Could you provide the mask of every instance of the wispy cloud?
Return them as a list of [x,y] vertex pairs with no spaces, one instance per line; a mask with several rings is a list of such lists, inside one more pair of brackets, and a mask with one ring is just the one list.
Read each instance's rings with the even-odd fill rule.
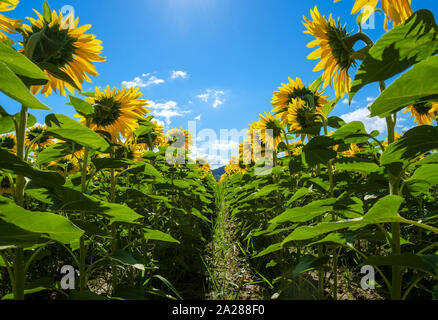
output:
[[135,77],[133,80],[129,81],[124,81],[123,80],[122,85],[128,88],[133,87],[139,88],[143,88],[148,87],[153,85],[157,85],[161,84],[165,82],[165,80],[159,78],[150,74],[151,73],[142,74],[142,76],[140,77]]
[[225,97],[224,99],[225,93],[223,90],[207,89],[206,92],[198,95],[197,96],[198,99],[205,103],[211,103],[212,107],[215,108],[219,107],[219,106],[224,104],[226,101]]
[[177,102],[170,100],[169,101],[161,102],[148,101],[149,104],[147,108],[151,109],[151,114],[159,118],[163,118],[168,127],[172,122],[172,118],[177,117],[183,117],[187,114],[191,112],[191,110],[183,110],[179,107]]
[[186,79],[188,78],[188,73],[183,71],[176,71],[175,70],[171,71],[172,75],[171,74],[171,79],[175,79],[179,78]]

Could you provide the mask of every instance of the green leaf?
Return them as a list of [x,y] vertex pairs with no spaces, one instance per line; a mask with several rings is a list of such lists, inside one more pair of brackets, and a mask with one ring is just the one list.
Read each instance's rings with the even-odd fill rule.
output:
[[329,256],[316,257],[312,255],[305,255],[299,262],[297,266],[295,268],[292,273],[292,277],[295,277],[304,272],[312,270],[325,264],[330,260]]
[[329,126],[333,128],[338,129],[347,124],[346,123],[343,119],[342,119],[338,117],[334,116],[330,117],[329,117],[327,122]]
[[47,1],[45,1],[43,5],[43,15],[44,21],[48,24],[50,24],[52,22],[52,18],[51,9]]
[[395,81],[387,88],[382,93],[371,106],[371,117],[378,116],[382,118],[387,116],[407,106],[420,103],[438,100],[438,56],[433,56],[415,65],[412,69],[408,71]]
[[307,163],[310,166],[314,166],[320,164],[326,164],[332,159],[336,158],[337,152],[330,148],[329,147],[333,145],[334,141],[331,137],[323,136],[319,136],[312,139],[308,144],[304,146],[302,150],[302,154],[303,162]]
[[144,174],[148,176],[156,177],[157,178],[161,178],[161,175],[157,169],[150,164],[146,163],[145,162],[145,167],[143,173]]
[[336,144],[342,142],[346,144],[355,144],[367,142],[370,138],[370,137],[365,128],[364,124],[360,121],[353,121],[343,126],[334,133],[331,137],[332,139],[336,140]]
[[58,143],[53,145],[46,148],[38,154],[36,161],[36,165],[40,165],[48,163],[57,160],[70,154],[71,154],[71,150],[68,144],[62,143]]
[[38,65],[40,68],[46,71],[52,75],[54,77],[68,83],[69,84],[77,90],[80,91],[80,89],[77,85],[76,83],[67,73],[60,69],[56,66],[48,62],[40,62]]
[[270,184],[272,185],[267,185],[262,188],[258,191],[250,195],[245,199],[242,202],[250,201],[253,200],[266,197],[274,192],[279,190],[279,189],[278,185],[274,184]]
[[145,228],[143,229],[144,233],[144,238],[147,240],[153,240],[158,241],[175,243],[180,244],[180,242],[169,235],[158,230],[148,229]]
[[434,186],[438,185],[438,164],[427,164],[429,165],[424,165],[418,168],[410,178],[406,182],[410,192],[416,195],[429,192],[430,188],[434,187]]
[[[3,116],[5,117],[0,117],[0,134],[7,134],[5,133],[15,132],[16,130],[14,122],[12,118],[8,116]],[[28,128],[34,126],[37,122],[37,120],[35,116],[31,114],[28,114],[27,126]],[[20,113],[17,113],[14,117],[18,124],[20,121]]]
[[404,23],[385,34],[373,45],[359,69],[354,80],[350,94],[350,102],[357,92],[366,85],[374,82],[383,81],[391,78],[404,71],[413,65],[435,54],[438,49],[438,42],[437,35],[438,29],[433,14],[427,10],[419,10],[413,14],[413,16]]
[[70,95],[69,98],[70,99],[70,103],[69,104],[73,106],[78,113],[85,116],[89,116],[93,115],[95,111],[93,106],[86,101],[82,99],[77,98]]
[[112,254],[111,258],[125,265],[128,265],[133,267],[136,269],[144,271],[145,269],[144,265],[135,259],[131,253],[121,249],[118,249]]
[[[30,243],[34,244],[44,242],[48,239],[57,241],[66,244],[71,244],[79,240],[84,232],[78,228],[67,219],[61,216],[52,213],[28,211],[16,205],[12,200],[0,196],[0,245],[12,245],[23,246],[23,238],[25,243]],[[13,233],[19,229],[23,230],[21,237],[19,233],[12,237],[7,235],[12,229]]]
[[286,211],[270,221],[268,222],[277,224],[287,222],[306,222],[311,220],[317,217],[333,210],[333,206],[337,200],[332,198],[332,199],[314,201],[306,206],[287,209]]
[[286,205],[286,206],[290,206],[292,203],[296,201],[313,192],[313,191],[308,188],[304,188],[304,187],[296,191],[296,192],[289,200]]
[[27,107],[33,109],[47,110],[51,110],[50,108],[40,102],[29,90],[26,86],[8,66],[4,63],[0,61],[0,91],[6,95]]
[[65,179],[60,175],[56,172],[50,171],[42,171],[34,168],[27,163],[22,161],[17,157],[4,149],[0,149],[0,168],[14,172],[15,174],[19,174],[24,176],[32,180],[33,182],[42,186],[54,187],[61,186],[65,183]]
[[360,173],[369,174],[378,170],[379,166],[374,162],[365,159],[357,158],[340,158],[342,159],[337,159],[334,161],[334,165],[336,169],[336,170],[352,172],[356,172]]
[[0,42],[0,61],[7,65],[8,68],[16,74],[30,79],[39,80],[33,83],[36,84],[43,85],[47,83],[49,79],[47,75],[30,60],[26,56],[21,53],[17,52],[14,48],[4,43]]
[[90,129],[82,125],[78,122],[64,115],[60,114],[51,114],[46,117],[45,121],[47,126],[47,132],[55,136],[64,140],[68,140],[73,141],[83,146],[88,147],[94,150],[105,152],[109,149],[110,145],[100,136],[96,133]]
[[314,246],[320,244],[327,244],[339,246],[343,246],[347,244],[347,240],[346,239],[342,234],[338,233],[331,233],[322,239],[318,241],[313,242],[307,245],[307,247]]
[[283,243],[278,243],[271,245],[267,248],[260,252],[256,255],[254,256],[255,258],[264,256],[283,249]]
[[191,213],[193,215],[209,223],[211,223],[211,219],[210,221],[208,218],[201,214],[201,212],[195,208],[192,208]]
[[396,175],[400,174],[403,168],[412,160],[423,154],[438,148],[438,128],[430,126],[420,126],[412,129],[407,132],[398,140],[388,146],[388,147],[382,155],[380,161],[381,165],[388,167],[392,173]]
[[348,228],[354,228],[356,229],[364,227],[368,225],[384,223],[401,222],[406,222],[398,213],[401,205],[404,200],[402,197],[390,195],[379,200],[368,212],[363,218],[333,222],[324,222],[314,226],[305,226],[299,227],[292,232],[289,236],[284,239],[283,244],[291,241],[306,240],[314,238],[324,234]]

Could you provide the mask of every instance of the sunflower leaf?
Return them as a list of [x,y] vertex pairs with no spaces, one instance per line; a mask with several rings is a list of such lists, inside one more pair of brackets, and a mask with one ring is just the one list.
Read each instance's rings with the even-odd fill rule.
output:
[[27,107],[33,109],[47,110],[51,110],[49,107],[43,104],[33,95],[31,93],[24,83],[18,77],[4,62],[0,61],[0,91],[6,95]]
[[[387,33],[379,40],[374,45],[369,51],[364,61],[357,72],[350,94],[350,103],[358,91],[366,85],[375,82],[384,81],[406,70],[413,65],[437,53],[438,51],[438,41],[437,36],[438,28],[433,15],[429,10],[419,10],[409,19],[403,24],[393,29]],[[411,84],[412,88],[417,87]]]

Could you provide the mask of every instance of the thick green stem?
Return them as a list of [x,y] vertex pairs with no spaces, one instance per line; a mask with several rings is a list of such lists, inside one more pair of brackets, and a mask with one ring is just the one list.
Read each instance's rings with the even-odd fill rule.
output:
[[[26,129],[27,125],[28,111],[27,107],[23,106],[20,113],[20,121],[18,125],[16,137],[17,137],[17,157],[21,160],[25,161],[25,141]],[[20,206],[24,207],[24,193],[26,182],[25,177],[21,175],[17,175],[16,180],[15,195],[16,199],[16,203]]]

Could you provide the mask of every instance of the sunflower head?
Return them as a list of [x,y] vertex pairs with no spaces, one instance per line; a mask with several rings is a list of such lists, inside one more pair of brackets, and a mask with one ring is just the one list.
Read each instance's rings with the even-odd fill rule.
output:
[[153,121],[153,128],[152,132],[153,138],[153,147],[167,146],[168,141],[167,143],[166,137],[164,131],[164,127],[160,125],[157,121]]
[[[121,142],[120,135],[125,138],[129,138],[132,134],[139,126],[138,119],[143,117],[151,111],[144,107],[148,105],[147,100],[140,99],[142,95],[138,88],[132,88],[127,89],[124,87],[120,90],[115,87],[112,90],[108,85],[105,91],[101,91],[97,87],[94,97],[87,98],[87,101],[94,106],[94,114],[88,119],[90,123],[89,127],[95,131],[104,131],[109,133],[113,142]],[[81,115],[77,115],[81,120],[82,124],[86,125],[87,119]]]
[[289,83],[286,84],[282,83],[282,86],[278,88],[279,90],[274,92],[274,95],[272,99],[272,103],[274,107],[273,111],[280,116],[282,124],[287,124],[288,108],[293,99],[299,98],[307,101],[312,105],[322,110],[322,107],[327,103],[326,98],[328,97],[322,96],[324,91],[313,91],[309,88],[304,86],[303,81],[297,77],[295,81],[289,77]]
[[2,196],[5,194],[11,194],[12,186],[10,181],[8,177],[6,176],[1,177],[0,175],[0,196]]
[[207,160],[200,158],[199,158],[195,160],[199,165],[199,170],[203,171],[202,172],[202,177],[200,178],[204,179],[209,175],[211,174],[212,175],[211,171],[211,167]]
[[48,164],[48,168],[49,170],[53,170],[57,172],[61,175],[65,177],[77,173],[80,169],[79,164],[76,158],[71,155],[69,155],[56,161],[53,161]]
[[115,158],[118,159],[123,159],[125,158],[132,161],[139,162],[143,161],[143,155],[145,150],[143,146],[138,144],[135,144],[127,143],[115,149]]
[[288,115],[288,123],[290,127],[291,131],[296,131],[301,138],[302,141],[304,141],[306,137],[311,138],[311,132],[315,131],[315,128],[321,128],[318,125],[318,113],[316,109],[310,106],[304,101],[300,99],[295,99],[289,104]]
[[17,142],[15,134],[11,133],[1,136],[0,137],[0,147],[8,150],[12,153],[16,153],[17,147]]
[[355,144],[351,144],[349,150],[343,152],[343,156],[346,157],[354,157],[359,153],[363,151],[363,149],[359,147],[359,146]]
[[[180,127],[180,129],[176,128],[169,130],[167,130],[167,140],[169,144],[175,143],[174,147],[180,147],[180,148],[184,147],[187,152],[193,144],[193,137],[191,133],[187,130]],[[181,139],[185,139],[182,142]]]
[[[21,20],[17,20],[9,18],[1,14],[0,15],[0,41],[7,41],[11,43],[13,43],[13,41],[3,32],[17,34],[17,30],[21,27]],[[0,12],[9,11],[14,10],[18,4],[20,0],[9,0],[5,2],[0,2]]]
[[260,114],[260,120],[256,124],[256,128],[261,130],[261,141],[266,145],[268,140],[266,135],[267,131],[265,130],[271,130],[272,134],[273,151],[277,151],[279,145],[282,141],[284,129],[283,125],[270,113],[265,113],[264,115]]
[[428,102],[426,103],[421,103],[409,106],[404,112],[404,113],[411,112],[411,117],[414,117],[414,121],[420,126],[421,125],[431,125],[433,121],[437,119],[438,105],[438,103],[432,102]]
[[304,32],[317,38],[306,46],[310,48],[319,47],[307,57],[310,59],[319,59],[320,61],[314,69],[314,71],[318,71],[323,70],[324,89],[330,84],[334,87],[337,97],[341,97],[350,92],[351,86],[351,79],[348,71],[351,66],[355,65],[355,61],[352,55],[355,42],[350,40],[350,35],[342,25],[339,20],[337,24],[330,14],[328,20],[320,14],[316,6],[311,13],[312,21],[308,19],[304,16],[306,31]]
[[53,144],[54,144],[54,142],[51,137],[47,134],[46,130],[46,126],[39,125],[35,125],[35,126],[29,129],[26,133],[26,146],[31,147],[31,149],[38,149],[47,147]]
[[[384,27],[387,32],[389,30],[388,25],[390,20],[393,21],[394,26],[398,26],[407,20],[413,13],[411,6],[411,0],[382,0],[381,3],[382,8],[385,14],[385,20]],[[352,10],[352,14],[355,14],[365,8],[366,10],[362,18],[362,23],[367,21],[369,17],[373,14],[378,3],[378,0],[356,0]],[[335,2],[339,2],[341,0],[335,0]]]
[[[59,90],[62,95],[66,96],[65,88],[74,95],[75,88],[82,91],[82,85],[83,81],[91,82],[89,75],[94,76],[98,76],[94,63],[105,61],[105,58],[100,56],[103,49],[101,45],[101,41],[95,39],[94,35],[85,34],[86,31],[91,28],[91,25],[78,26],[79,22],[79,17],[74,21],[72,15],[65,17],[60,13],[53,11],[49,21],[46,21],[40,13],[34,10],[39,19],[27,18],[31,25],[23,25],[23,50],[27,47],[31,39],[35,39],[34,35],[38,35],[38,42],[32,55],[32,61],[38,65],[49,76],[49,82],[43,86],[32,86],[31,89],[34,94],[41,92],[48,96],[53,92]],[[62,78],[57,76],[61,73],[65,74]]]

